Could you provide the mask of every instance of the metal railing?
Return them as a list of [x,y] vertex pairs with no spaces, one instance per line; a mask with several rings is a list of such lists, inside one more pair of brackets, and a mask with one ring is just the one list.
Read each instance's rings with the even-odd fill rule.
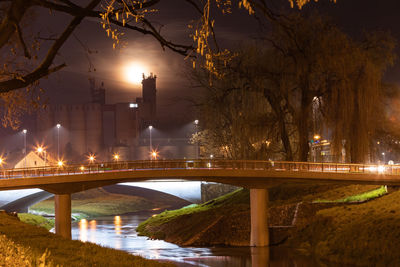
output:
[[237,160],[201,159],[185,159],[183,160],[150,160],[117,162],[106,162],[83,165],[76,164],[72,165],[58,166],[52,166],[29,168],[0,169],[0,179],[4,179],[32,177],[86,174],[122,171],[156,170],[179,169],[227,169],[250,170],[301,172],[346,173],[361,173],[395,175],[400,175],[400,165],[383,165],[361,164],[325,163],[297,162],[273,161]]

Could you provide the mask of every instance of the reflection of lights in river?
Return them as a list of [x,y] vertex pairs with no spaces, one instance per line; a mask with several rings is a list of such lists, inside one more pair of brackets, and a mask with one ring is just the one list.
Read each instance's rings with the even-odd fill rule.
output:
[[97,224],[96,220],[92,220],[89,222],[90,228],[90,242],[91,242],[95,243],[96,241],[96,230]]
[[121,235],[121,220],[120,216],[115,216],[114,218],[115,232],[117,235]]
[[87,240],[87,235],[88,223],[86,219],[81,219],[79,222],[79,230],[80,228],[79,234],[79,238],[82,242],[86,242]]

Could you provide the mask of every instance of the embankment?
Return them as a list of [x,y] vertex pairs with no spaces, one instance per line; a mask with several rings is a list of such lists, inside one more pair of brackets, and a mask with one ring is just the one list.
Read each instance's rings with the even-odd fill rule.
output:
[[[270,229],[273,243],[277,243],[285,241],[284,245],[299,249],[301,253],[312,254],[318,258],[336,262],[366,266],[364,265],[400,266],[400,215],[400,191],[393,190],[382,197],[378,197],[384,188],[376,190],[376,186],[306,185],[283,185],[270,189],[269,216]],[[191,206],[175,211],[167,211],[149,219],[138,227],[138,232],[143,235],[164,240],[182,245],[207,246],[220,245],[245,246],[249,244],[250,228],[249,201],[249,194],[247,190],[241,190],[201,205]],[[278,226],[290,226],[286,232],[277,232]],[[365,195],[370,201],[362,202]],[[374,194],[363,194],[373,190]],[[347,202],[349,199],[354,202]]]

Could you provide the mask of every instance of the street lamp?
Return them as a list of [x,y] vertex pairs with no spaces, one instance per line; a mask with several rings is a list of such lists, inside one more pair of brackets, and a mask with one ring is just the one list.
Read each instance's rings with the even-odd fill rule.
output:
[[155,150],[153,150],[150,156],[152,157],[150,158],[156,160],[158,156],[158,152]]
[[41,146],[39,146],[38,148],[37,146],[37,152],[40,154],[42,154],[43,152],[44,156],[44,166],[46,166],[46,161],[47,157],[45,149]]
[[196,138],[196,148],[195,146],[196,151],[195,156],[197,160],[199,157],[199,144],[198,129],[198,125],[199,121],[197,118],[194,122],[196,130],[196,134],[195,132]]
[[119,158],[120,158],[119,154],[114,154],[113,156],[114,160],[118,163]]
[[59,148],[59,137],[61,124],[58,123],[56,126],[57,128],[57,159],[61,158],[60,157],[59,152],[60,149]]
[[153,127],[151,124],[149,127],[149,147],[150,155],[150,159],[152,159],[152,155],[151,157],[152,151],[152,131]]
[[94,154],[90,154],[88,158],[90,164],[93,164],[95,160],[95,155]]
[[24,128],[22,132],[24,136],[24,154],[23,152],[24,156],[24,166],[26,169],[26,138],[27,130],[25,129]]

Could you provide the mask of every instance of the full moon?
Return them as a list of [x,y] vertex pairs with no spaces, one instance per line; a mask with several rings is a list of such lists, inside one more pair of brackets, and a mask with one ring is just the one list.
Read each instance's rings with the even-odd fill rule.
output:
[[143,74],[145,74],[147,73],[147,69],[142,65],[138,63],[133,63],[126,65],[124,68],[124,77],[127,82],[133,84],[139,84],[142,82]]

